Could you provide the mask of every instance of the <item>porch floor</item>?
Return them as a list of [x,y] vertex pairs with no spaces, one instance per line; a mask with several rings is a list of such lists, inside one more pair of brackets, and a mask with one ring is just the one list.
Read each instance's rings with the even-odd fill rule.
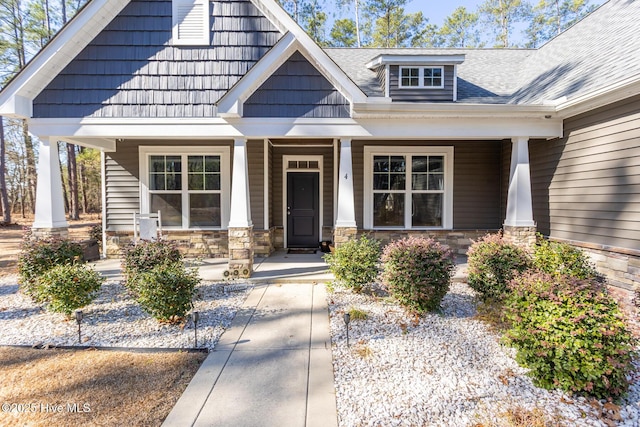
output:
[[[314,254],[289,254],[286,249],[279,249],[268,257],[254,258],[254,271],[250,279],[237,279],[252,283],[323,283],[333,280],[333,275],[329,272],[326,262],[321,258],[324,254],[319,250]],[[208,281],[224,281],[224,271],[228,269],[228,258],[207,258],[193,265],[198,267],[201,278]],[[92,263],[98,271],[109,279],[116,280],[122,278],[120,263],[121,259],[111,258]],[[467,261],[466,256],[458,255],[456,259],[456,270],[453,281],[466,281],[467,273]],[[186,258],[187,265],[192,261]]]

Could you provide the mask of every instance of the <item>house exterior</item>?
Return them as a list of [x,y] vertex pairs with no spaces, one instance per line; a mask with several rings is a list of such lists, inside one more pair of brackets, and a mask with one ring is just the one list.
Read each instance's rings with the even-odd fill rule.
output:
[[429,235],[462,252],[482,234],[502,229],[513,240],[530,244],[536,231],[587,250],[616,285],[631,289],[640,279],[640,39],[640,2],[629,0],[611,0],[575,26],[538,49],[322,49],[272,0],[93,0],[0,92],[0,115],[27,119],[31,133],[40,140],[35,231],[62,234],[66,229],[56,141],[69,142],[102,150],[104,239],[108,255],[115,255],[133,236],[132,212],[162,212],[164,234],[190,253],[229,258],[231,274],[251,275],[254,255],[268,256],[275,248],[317,247],[320,241],[342,242],[364,232],[386,241],[412,234]]

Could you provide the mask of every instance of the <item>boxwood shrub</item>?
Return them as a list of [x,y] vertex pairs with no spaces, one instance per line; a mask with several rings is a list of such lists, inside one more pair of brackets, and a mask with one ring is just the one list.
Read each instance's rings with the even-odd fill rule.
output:
[[146,312],[158,320],[165,322],[176,322],[182,320],[186,314],[193,306],[193,298],[195,294],[195,287],[201,282],[196,269],[188,269],[180,262],[159,264],[148,270],[135,274],[136,284],[136,300]]
[[501,234],[488,234],[472,244],[468,251],[468,283],[471,288],[477,291],[483,300],[502,300],[508,292],[508,283],[516,274],[526,271],[531,265],[530,256],[521,248],[504,240]]
[[125,287],[136,296],[138,291],[137,286],[139,282],[138,275],[151,270],[159,265],[176,263],[182,261],[183,257],[177,247],[172,243],[164,240],[154,241],[147,241],[143,240],[135,244],[131,244],[124,249],[122,262],[122,266],[125,277]]
[[432,239],[421,237],[410,237],[391,242],[384,248],[381,260],[382,264],[381,283],[401,304],[410,310],[418,313],[422,313],[439,309],[441,301],[448,291],[451,277],[454,269],[453,255],[451,251]]
[[91,303],[102,285],[104,278],[97,272],[84,264],[61,264],[52,267],[40,275],[36,280],[37,285],[34,288],[39,301],[46,303],[47,309],[53,312],[62,313],[70,317],[74,310],[81,308]]
[[39,276],[40,276],[53,267],[59,265],[69,265],[78,262],[82,259],[83,251],[80,244],[69,240],[59,238],[37,239],[33,238],[27,233],[21,247],[21,251],[18,258],[18,265],[19,281],[22,291],[29,296],[36,302],[40,303],[44,302],[37,289],[38,281]]
[[546,388],[559,388],[568,392],[593,396],[597,398],[617,397],[623,395],[628,388],[627,376],[632,368],[631,362],[633,355],[633,339],[615,300],[608,294],[605,286],[591,279],[583,280],[564,275],[535,272],[529,272],[514,279],[510,284],[511,292],[505,303],[505,316],[510,325],[505,335],[505,340],[517,349],[517,361],[522,365],[531,369],[530,373],[536,385]]
[[378,273],[378,265],[381,251],[380,246],[380,242],[374,239],[369,239],[365,234],[359,238],[347,241],[334,249],[333,253],[325,254],[324,258],[328,264],[330,270],[338,281],[347,287],[357,292],[361,292],[364,287],[372,283],[376,280]]

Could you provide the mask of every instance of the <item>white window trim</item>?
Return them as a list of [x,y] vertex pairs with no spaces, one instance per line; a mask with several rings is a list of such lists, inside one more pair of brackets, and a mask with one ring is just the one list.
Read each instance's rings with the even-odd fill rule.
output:
[[[448,230],[453,229],[453,191],[454,147],[450,146],[364,146],[364,196],[363,217],[364,229],[371,229],[382,230],[386,229],[419,230]],[[405,211],[405,225],[401,227],[373,227],[373,157],[377,155],[418,155],[443,156],[445,165],[445,187],[443,205],[443,223],[441,227],[406,227],[411,221],[411,209],[409,209],[411,201],[411,192],[406,190]],[[412,180],[407,180],[409,186]],[[410,173],[410,162],[409,167],[407,173]]]
[[[287,213],[288,191],[288,181],[287,176],[289,172],[319,172],[319,206],[320,210],[319,217],[319,232],[320,240],[322,240],[324,219],[324,183],[323,185],[324,178],[323,173],[324,169],[323,162],[324,157],[321,155],[283,155],[283,218],[284,240],[284,247],[287,248],[288,224]],[[318,161],[318,168],[299,168],[293,169],[289,168],[288,163],[290,161]]]
[[[172,0],[172,45],[198,46],[209,45],[210,43],[210,5],[209,0]],[[199,5],[203,8],[203,12],[201,21],[197,22],[199,35],[198,37],[180,37],[179,30],[179,8],[182,6],[194,6]]]
[[[445,71],[443,66],[399,66],[398,77],[398,87],[401,89],[444,89],[445,79]],[[424,86],[424,69],[441,69],[441,86]],[[417,69],[419,70],[419,74],[418,78],[419,86],[404,86],[402,83],[402,71],[405,69]]]
[[195,155],[211,155],[220,156],[221,164],[221,227],[188,227],[189,220],[187,216],[188,194],[188,174],[184,168],[182,174],[183,183],[181,192],[183,199],[183,214],[181,227],[168,227],[163,225],[163,229],[174,230],[227,230],[229,222],[230,202],[231,191],[230,190],[230,147],[216,146],[203,146],[199,147],[193,146],[139,146],[139,153],[140,187],[140,213],[145,214],[149,214],[150,204],[149,177],[149,158],[153,155],[180,155],[184,156]]

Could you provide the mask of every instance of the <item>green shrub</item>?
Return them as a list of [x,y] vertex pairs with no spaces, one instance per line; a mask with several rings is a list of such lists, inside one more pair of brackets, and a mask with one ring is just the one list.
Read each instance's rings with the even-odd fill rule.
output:
[[45,302],[40,299],[39,294],[36,288],[38,277],[53,267],[59,265],[69,265],[81,260],[83,252],[82,248],[80,244],[72,241],[58,238],[42,239],[34,239],[27,233],[21,247],[21,251],[19,255],[18,262],[19,281],[22,290],[36,302]]
[[505,318],[511,325],[505,336],[506,341],[517,349],[517,361],[529,369],[535,384],[547,388],[558,388],[572,393],[585,394],[600,398],[617,397],[623,395],[628,388],[627,375],[631,369],[633,339],[625,324],[623,316],[614,300],[603,285],[593,280],[581,280],[567,276],[536,272],[529,272],[513,280],[510,285],[512,292],[505,302]]
[[478,292],[483,300],[493,299],[502,300],[508,291],[508,283],[516,274],[525,271],[531,264],[530,258],[524,250],[513,244],[506,242],[500,234],[488,234],[472,244],[468,252],[468,283],[471,288]]
[[533,265],[541,271],[552,274],[568,275],[580,279],[593,279],[602,280],[595,268],[586,255],[578,249],[566,243],[553,242],[539,238],[533,252]]
[[125,285],[135,296],[137,293],[138,275],[142,273],[150,270],[159,265],[181,262],[183,258],[182,255],[175,245],[170,242],[159,240],[161,241],[140,241],[136,244],[131,244],[124,249],[122,264],[123,271],[125,275]]
[[370,239],[366,236],[362,236],[358,239],[350,240],[335,248],[334,252],[330,254],[326,254],[324,258],[328,264],[330,270],[338,281],[357,292],[362,291],[363,287],[374,282],[378,274],[378,263],[380,255],[380,244],[378,240]]
[[104,279],[99,273],[83,264],[61,264],[50,268],[38,277],[36,289],[38,300],[46,303],[48,310],[59,313],[63,313],[69,318],[74,310],[81,308],[91,303],[103,283]]
[[147,313],[160,321],[175,322],[181,320],[193,306],[192,300],[195,294],[195,288],[200,281],[197,269],[186,269],[181,262],[159,264],[150,269],[135,275],[137,281],[136,290],[136,300]]
[[451,251],[432,239],[428,239],[420,237],[411,237],[394,241],[385,247],[381,258],[383,270],[381,276],[382,285],[404,306],[418,313],[439,309],[441,301],[448,291],[451,277],[454,269],[453,257]]

